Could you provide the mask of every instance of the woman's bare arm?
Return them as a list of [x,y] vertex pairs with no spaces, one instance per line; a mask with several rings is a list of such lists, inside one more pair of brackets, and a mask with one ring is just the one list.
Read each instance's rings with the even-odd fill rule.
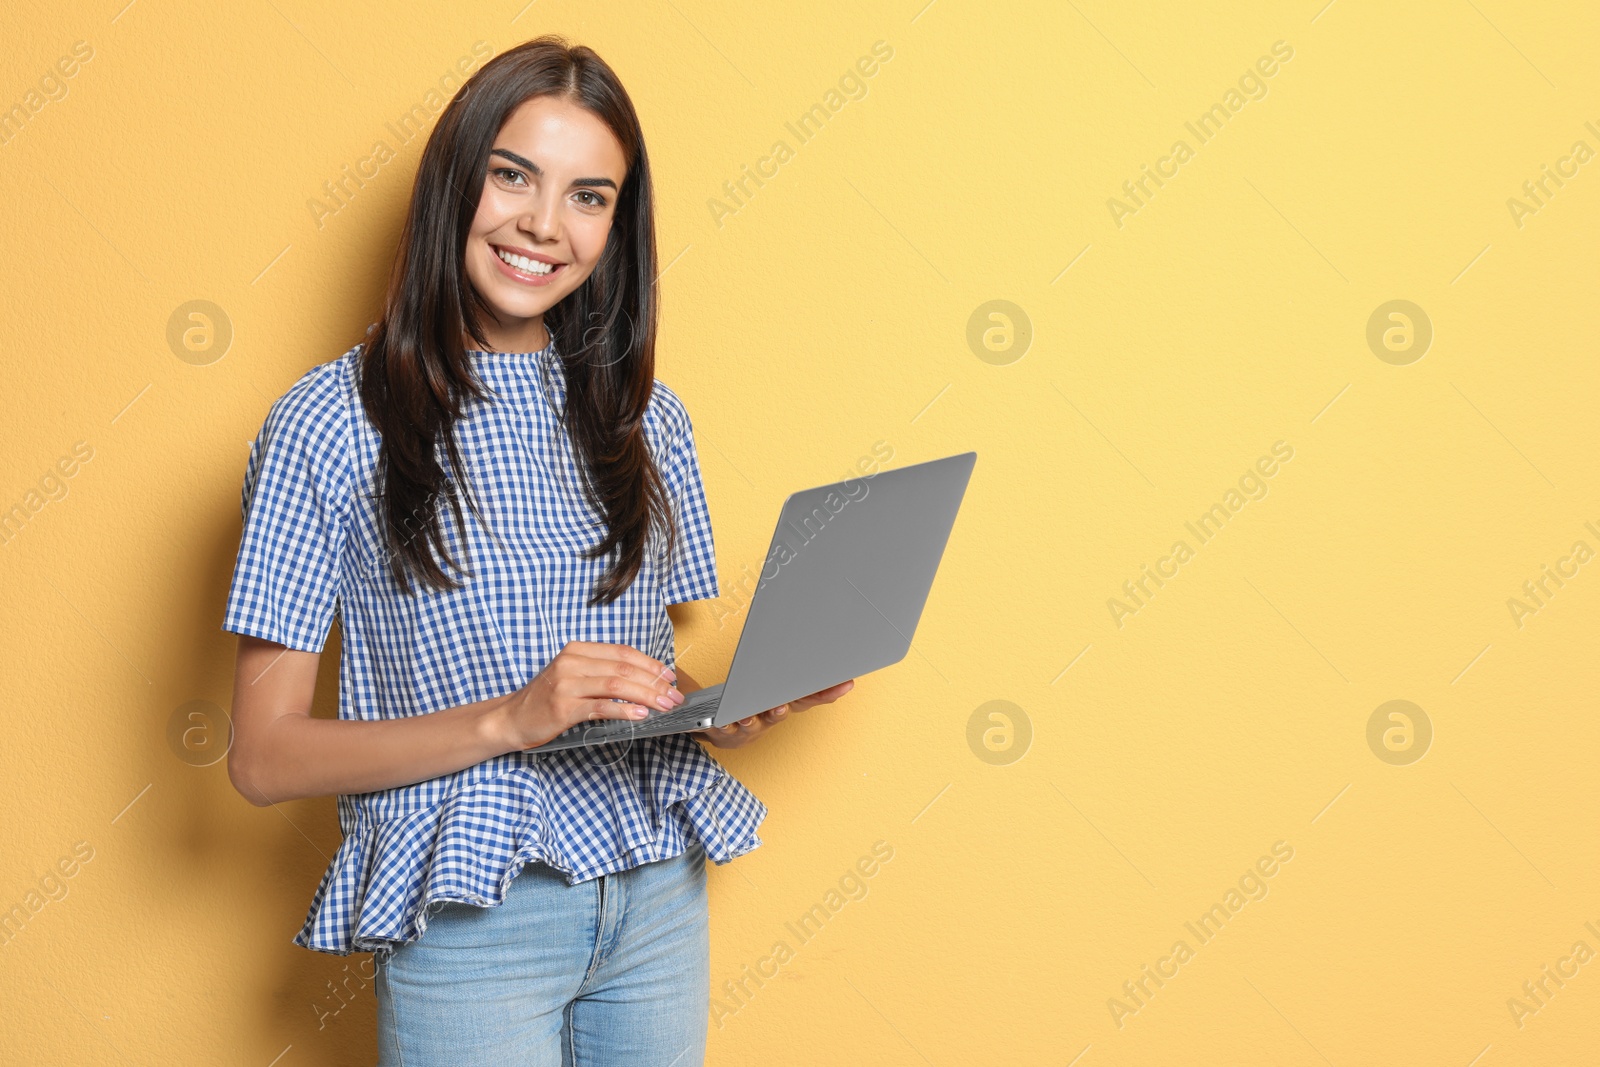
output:
[[510,750],[511,746],[495,734],[493,712],[512,695],[413,717],[373,721],[317,720],[310,713],[321,654],[295,650],[251,636],[240,635],[233,702],[233,742],[228,755],[229,777],[239,792],[257,806],[306,797],[368,792],[420,781],[461,769]]
[[498,755],[542,743],[577,722],[595,718],[638,718],[637,710],[647,700],[660,711],[678,705],[682,696],[668,696],[670,672],[658,661],[625,646],[575,642],[566,646],[528,686],[503,696],[420,715],[380,720],[327,720],[310,716],[320,656],[242,634],[239,639],[233,706],[233,740],[228,755],[229,778],[240,793],[258,806],[307,797],[364,793],[415,783],[463,769]]

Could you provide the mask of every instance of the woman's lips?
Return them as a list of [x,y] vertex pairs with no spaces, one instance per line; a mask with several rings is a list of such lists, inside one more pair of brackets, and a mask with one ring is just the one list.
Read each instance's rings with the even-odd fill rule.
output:
[[548,285],[568,266],[564,263],[555,265],[551,271],[545,274],[534,274],[515,267],[505,261],[496,249],[492,249],[493,259],[503,274],[518,283],[536,287]]

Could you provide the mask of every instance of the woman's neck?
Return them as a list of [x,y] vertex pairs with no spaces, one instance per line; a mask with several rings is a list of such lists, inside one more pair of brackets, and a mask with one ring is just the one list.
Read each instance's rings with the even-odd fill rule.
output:
[[[550,344],[550,336],[540,316],[522,323],[514,332],[506,330],[495,323],[488,323],[485,332],[485,338],[490,351],[505,353],[534,352],[541,351]],[[464,335],[464,346],[470,350],[477,344],[469,335]]]

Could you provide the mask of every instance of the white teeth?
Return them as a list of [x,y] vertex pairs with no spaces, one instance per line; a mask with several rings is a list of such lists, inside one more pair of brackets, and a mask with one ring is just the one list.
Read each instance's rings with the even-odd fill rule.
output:
[[554,269],[554,265],[528,259],[496,248],[497,253],[502,260],[520,270],[534,274],[548,274]]

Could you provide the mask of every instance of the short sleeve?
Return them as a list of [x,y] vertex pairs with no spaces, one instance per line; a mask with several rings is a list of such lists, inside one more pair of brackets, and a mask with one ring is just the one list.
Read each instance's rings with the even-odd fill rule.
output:
[[660,471],[673,505],[676,525],[676,546],[663,581],[663,601],[672,604],[717,597],[720,593],[717,576],[713,535],[690,418],[681,401],[659,381],[654,388],[663,398],[665,410],[665,442],[659,462]]
[[293,388],[273,404],[250,451],[241,497],[243,529],[221,629],[257,637],[303,651],[322,651],[341,593],[340,561],[344,547],[343,507],[349,462],[348,425],[343,396],[334,365],[326,364],[307,373]]

